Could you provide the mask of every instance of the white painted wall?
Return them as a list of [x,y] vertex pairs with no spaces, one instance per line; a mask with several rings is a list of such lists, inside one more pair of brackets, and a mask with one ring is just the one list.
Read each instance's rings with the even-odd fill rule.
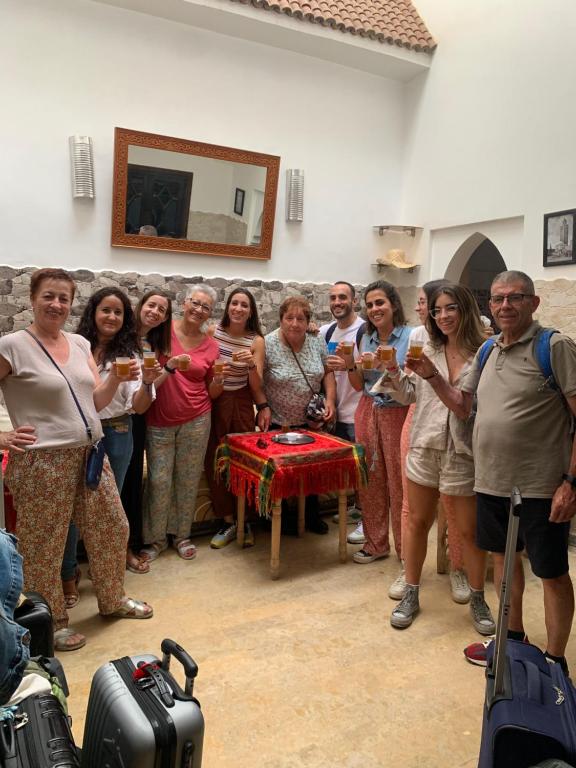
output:
[[406,223],[423,224],[433,229],[430,251],[425,247],[419,256],[431,259],[435,278],[450,259],[446,249],[457,227],[474,231],[478,226],[472,224],[522,216],[524,220],[511,241],[507,236],[502,254],[508,265],[526,270],[535,278],[550,280],[562,277],[576,280],[576,266],[543,269],[543,213],[576,207],[576,103],[572,79],[576,68],[576,3],[572,0],[483,0],[477,3],[460,0],[416,0],[418,8],[439,43],[430,72],[407,85],[408,126],[403,195],[403,219]]
[[[1,214],[0,263],[15,265],[61,265],[66,267],[233,277],[322,281],[342,277],[366,283],[376,275],[371,265],[381,248],[370,226],[398,216],[404,124],[402,84],[323,61],[86,0],[2,0],[0,7],[2,94],[5,115],[0,124],[0,208]],[[110,248],[113,129],[118,126],[280,155],[281,167],[272,259],[268,262],[116,248]],[[96,200],[72,200],[69,175],[68,135],[84,133],[94,138],[96,173]],[[293,166],[306,172],[305,219],[301,226],[284,222],[284,170]]]

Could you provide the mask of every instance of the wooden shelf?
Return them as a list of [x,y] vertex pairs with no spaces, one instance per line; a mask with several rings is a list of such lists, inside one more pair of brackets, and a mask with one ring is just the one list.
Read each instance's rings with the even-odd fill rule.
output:
[[406,269],[402,269],[393,265],[375,263],[370,266],[375,267],[379,273],[387,269],[392,269],[397,270],[401,272],[406,272],[410,274],[414,272],[420,265],[415,265]]
[[388,231],[393,232],[397,232],[405,234],[411,237],[415,237],[416,231],[422,231],[422,227],[411,225],[374,225],[373,229],[377,230],[379,235],[382,236]]

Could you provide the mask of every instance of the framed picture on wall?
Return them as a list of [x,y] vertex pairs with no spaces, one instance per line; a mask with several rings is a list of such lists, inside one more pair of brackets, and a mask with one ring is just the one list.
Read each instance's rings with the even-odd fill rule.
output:
[[576,263],[576,255],[574,249],[574,237],[576,209],[556,212],[544,215],[544,242],[543,263],[544,267],[557,266]]
[[237,187],[235,191],[234,206],[234,212],[238,215],[242,216],[243,214],[245,195],[245,191]]

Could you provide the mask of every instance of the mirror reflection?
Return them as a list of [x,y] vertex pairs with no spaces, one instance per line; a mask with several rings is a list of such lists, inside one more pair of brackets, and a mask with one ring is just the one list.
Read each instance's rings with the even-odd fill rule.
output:
[[129,235],[144,235],[150,237],[173,238],[214,243],[260,246],[261,238],[267,167],[129,144],[127,169],[125,233]]

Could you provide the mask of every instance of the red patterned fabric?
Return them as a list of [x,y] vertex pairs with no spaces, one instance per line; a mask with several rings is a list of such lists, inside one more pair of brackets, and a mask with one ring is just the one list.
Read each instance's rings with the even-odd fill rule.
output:
[[216,468],[222,475],[232,493],[245,496],[255,504],[260,514],[268,514],[272,502],[277,499],[298,495],[320,494],[341,489],[356,489],[366,484],[366,467],[363,447],[324,433],[304,432],[314,438],[315,442],[303,445],[284,445],[272,441],[271,437],[280,432],[228,434],[221,442],[216,457]]
[[[16,513],[14,507],[12,496],[5,485],[3,487],[4,506],[5,516],[5,526],[7,531],[14,533],[16,528]],[[8,451],[3,454],[2,465],[2,474],[5,474],[9,457]]]

